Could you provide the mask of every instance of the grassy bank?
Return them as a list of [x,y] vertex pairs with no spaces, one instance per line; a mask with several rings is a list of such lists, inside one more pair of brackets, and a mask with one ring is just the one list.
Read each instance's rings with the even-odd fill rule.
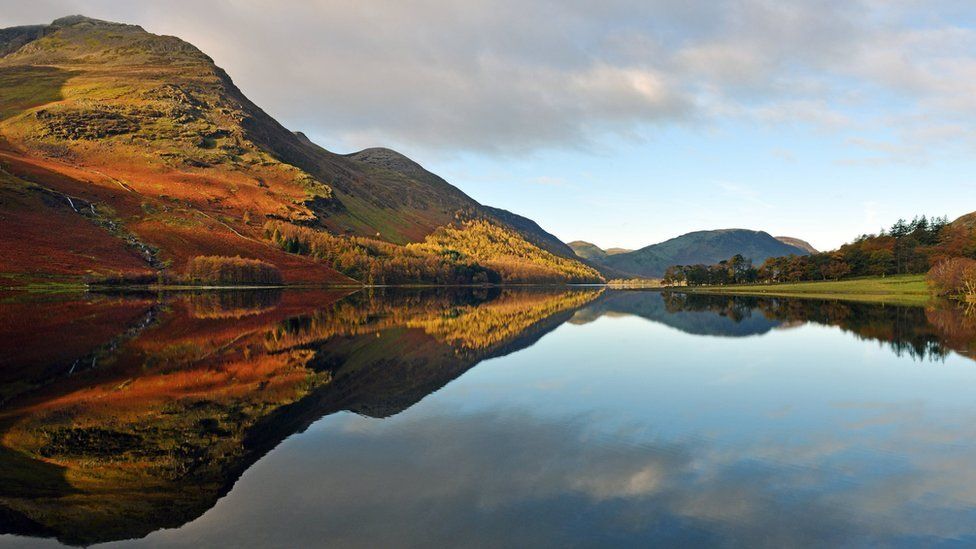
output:
[[836,281],[800,282],[796,283],[691,287],[681,287],[681,291],[699,293],[757,295],[792,297],[803,297],[911,305],[925,305],[931,298],[931,293],[925,281],[924,275],[900,275],[881,278],[864,278]]

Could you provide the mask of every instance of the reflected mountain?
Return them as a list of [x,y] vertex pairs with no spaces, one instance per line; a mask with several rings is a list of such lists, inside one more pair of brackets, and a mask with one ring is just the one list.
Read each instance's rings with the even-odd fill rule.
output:
[[634,315],[695,335],[734,337],[754,336],[805,323],[836,326],[861,338],[879,341],[915,358],[941,358],[951,351],[971,357],[976,340],[976,316],[950,306],[919,308],[810,300],[591,289],[471,289],[205,292],[175,294],[95,295],[69,301],[6,301],[0,312],[0,532],[53,538],[76,545],[142,537],[157,529],[178,527],[200,516],[229,491],[248,468],[287,437],[300,432],[324,416],[345,410],[380,419],[399,414],[488,358],[504,356],[530,346],[563,323],[585,324],[606,316]]
[[[378,418],[400,413],[485,359],[524,349],[570,318],[575,310],[600,295],[600,290],[527,290],[471,289],[458,291],[325,292],[234,292],[128,297],[101,296],[76,302],[26,303],[3,308],[4,405],[0,412],[0,532],[52,537],[77,545],[144,536],[155,529],[179,526],[201,515],[229,490],[247,468],[286,437],[300,431],[324,415],[346,410]],[[17,343],[29,326],[47,337],[27,338],[28,346]],[[127,324],[119,334],[108,328]],[[51,334],[66,334],[64,342]]]
[[624,290],[605,293],[602,297],[576,313],[571,321],[580,325],[605,315],[610,316],[631,315],[660,323],[693,335],[740,337],[764,334],[782,325],[780,320],[767,317],[761,313],[753,314],[755,306],[748,300],[697,294],[687,294]]
[[927,307],[889,305],[831,300],[701,294],[637,291],[609,291],[575,313],[570,322],[581,325],[604,316],[635,316],[668,326],[689,334],[725,337],[742,337],[765,334],[775,329],[785,329],[808,323],[838,327],[861,339],[878,341],[887,345],[899,356],[907,355],[917,360],[940,360],[950,352],[976,359],[976,313],[973,308],[947,302],[937,302]]

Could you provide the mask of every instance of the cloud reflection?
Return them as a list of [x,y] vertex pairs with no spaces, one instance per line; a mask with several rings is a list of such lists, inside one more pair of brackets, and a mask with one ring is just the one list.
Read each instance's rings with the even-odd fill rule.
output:
[[[175,542],[201,529],[203,544],[232,536],[235,544],[256,545],[267,539],[286,540],[296,546],[326,542],[331,546],[636,546],[651,542],[670,545],[821,546],[828,544],[904,544],[957,538],[968,533],[976,491],[976,475],[966,474],[974,451],[957,449],[950,456],[922,453],[919,462],[877,459],[861,462],[856,444],[838,444],[846,435],[815,437],[795,446],[772,440],[775,451],[764,453],[761,447],[722,448],[702,438],[672,441],[599,434],[594,418],[579,416],[566,420],[543,419],[521,411],[451,414],[439,409],[436,414],[382,421],[347,414],[326,420],[306,438],[294,441],[267,458],[215,509],[175,537],[164,531],[148,538],[153,544]],[[952,494],[948,499],[933,498],[934,493]]]

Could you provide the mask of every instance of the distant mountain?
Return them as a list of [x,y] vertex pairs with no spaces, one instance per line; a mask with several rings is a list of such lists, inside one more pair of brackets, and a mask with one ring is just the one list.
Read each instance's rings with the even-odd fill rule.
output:
[[806,241],[798,238],[783,236],[776,236],[775,238],[781,242],[804,250],[810,254],[815,254],[820,252]]
[[602,249],[596,245],[585,241],[579,240],[568,243],[568,245],[575,253],[578,257],[596,262],[600,262],[604,260],[609,256],[616,255],[633,251],[630,249],[616,247],[612,248]]
[[628,251],[621,248],[611,248],[607,250],[603,250],[594,244],[584,241],[575,241],[568,244],[578,258],[584,263],[592,267],[601,273],[606,280],[631,278],[633,274],[621,271],[610,266],[607,261],[610,256]]
[[723,229],[693,232],[630,252],[607,256],[601,263],[615,270],[647,277],[660,277],[668,267],[673,265],[714,264],[738,254],[750,259],[757,265],[769,257],[792,255],[808,255],[808,250],[779,241],[766,232],[740,229]]
[[742,337],[763,334],[783,325],[784,321],[768,317],[755,309],[754,298],[735,297],[732,301],[726,296],[714,296],[690,294],[666,294],[658,292],[641,291],[637,292],[607,292],[575,312],[570,322],[576,324],[585,324],[606,315],[631,315],[669,326],[689,334],[729,337]]
[[568,245],[578,257],[600,263],[605,260],[608,256],[607,252],[594,244],[584,241],[579,240],[568,243]]
[[[217,256],[257,259],[278,269],[286,283],[350,282],[381,279],[392,268],[427,282],[433,272],[469,279],[476,270],[473,259],[450,249],[430,257],[419,257],[405,246],[422,243],[440,228],[484,221],[501,228],[512,249],[496,258],[526,274],[547,271],[517,252],[529,245],[547,253],[531,255],[553,265],[549,254],[574,262],[578,259],[568,246],[526,217],[483,205],[410,158],[390,149],[372,148],[346,155],[330,152],[301,133],[288,130],[248,99],[213,60],[194,46],[175,37],[154,35],[138,26],[70,16],[46,25],[0,29],[0,248],[6,252],[6,273],[100,281],[184,275],[196,257]],[[302,240],[279,238],[283,232],[302,235]],[[601,276],[590,269],[594,282]]]

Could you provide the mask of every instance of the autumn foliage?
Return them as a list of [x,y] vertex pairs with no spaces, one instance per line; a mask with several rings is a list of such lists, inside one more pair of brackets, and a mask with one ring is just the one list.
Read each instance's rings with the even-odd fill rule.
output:
[[929,219],[923,216],[908,222],[900,220],[887,230],[882,230],[879,234],[863,235],[836,250],[801,256],[795,255],[769,258],[762,264],[754,268],[747,258],[735,257],[716,265],[672,266],[664,278],[670,284],[706,285],[744,283],[789,283],[803,281],[821,281],[857,277],[926,273],[933,270],[929,280],[952,293],[961,294],[957,273],[966,258],[976,259],[976,230],[961,223],[950,223],[944,218]]
[[186,276],[187,281],[197,284],[240,285],[256,284],[261,285],[276,285],[282,283],[281,273],[274,265],[260,260],[237,257],[213,256],[198,256],[191,259],[187,267]]
[[402,246],[378,240],[361,237],[344,237],[283,222],[269,222],[265,227],[265,236],[273,243],[289,253],[310,256],[320,260],[346,275],[367,284],[401,284],[420,283],[443,284],[477,284],[502,282],[498,274],[472,261],[463,261],[452,257],[425,253]]
[[437,229],[422,242],[408,245],[411,250],[448,257],[463,261],[476,261],[499,273],[505,282],[528,283],[546,283],[561,282],[578,283],[603,282],[602,276],[594,269],[577,261],[557,256],[530,243],[516,233],[485,220],[472,220],[457,226],[446,226]]
[[965,258],[952,258],[941,262],[932,268],[926,278],[938,294],[946,296],[976,296],[976,260]]
[[577,261],[556,256],[528,242],[517,233],[484,220],[477,220],[438,229],[422,242],[403,246],[364,237],[342,236],[278,221],[265,224],[265,237],[287,252],[315,257],[348,276],[369,284],[431,283],[436,284],[533,283],[602,282],[599,273]]

